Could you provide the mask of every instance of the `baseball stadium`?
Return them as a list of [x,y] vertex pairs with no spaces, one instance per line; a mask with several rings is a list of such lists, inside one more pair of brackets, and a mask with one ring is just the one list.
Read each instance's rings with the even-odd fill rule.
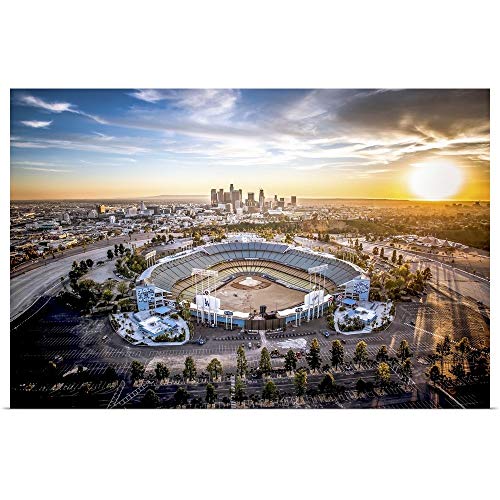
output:
[[222,243],[210,243],[162,259],[144,271],[138,279],[136,289],[138,310],[152,309],[178,301],[189,301],[191,314],[200,322],[213,326],[235,326],[251,330],[271,330],[281,328],[288,322],[300,323],[323,315],[334,294],[342,293],[357,298],[367,298],[369,283],[361,268],[349,262],[338,259],[329,254],[316,252],[306,248],[283,243],[267,242],[256,237],[230,237]]

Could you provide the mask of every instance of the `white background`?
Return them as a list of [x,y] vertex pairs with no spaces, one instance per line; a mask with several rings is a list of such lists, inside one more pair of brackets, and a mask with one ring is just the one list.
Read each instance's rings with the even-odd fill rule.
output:
[[[9,407],[8,243],[9,205],[9,89],[16,87],[305,87],[309,88],[392,87],[479,87],[492,89],[492,131],[496,130],[498,103],[498,14],[492,1],[353,1],[349,2],[293,1],[122,1],[3,1],[0,8],[1,66],[0,90],[2,219],[4,243],[2,247],[2,373],[1,448],[4,498],[88,499],[93,498],[301,498],[492,498],[498,490],[498,411],[231,411],[13,411]],[[498,407],[498,341],[497,300],[492,301],[492,407]],[[492,228],[492,299],[497,298],[497,232]],[[492,168],[492,224],[496,223],[497,174]],[[492,165],[497,150],[493,132]]]

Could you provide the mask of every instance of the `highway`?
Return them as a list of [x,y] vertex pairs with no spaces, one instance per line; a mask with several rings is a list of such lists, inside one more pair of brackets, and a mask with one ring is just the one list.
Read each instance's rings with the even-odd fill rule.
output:
[[[486,279],[475,276],[472,274],[424,256],[398,249],[396,249],[398,255],[402,254],[405,260],[410,261],[412,270],[430,268],[432,275],[431,283],[441,289],[447,288],[461,295],[483,303],[485,306],[490,307],[490,282]],[[364,251],[371,254],[374,246],[383,247],[386,256],[391,257],[394,248],[379,242],[367,242],[360,238]],[[342,245],[347,246],[347,240],[338,238],[337,242]]]
[[[71,269],[72,262],[90,258],[95,262],[99,260],[107,260],[107,249],[114,250],[114,245],[122,242],[126,245],[131,242],[126,238],[120,238],[120,241],[113,239],[107,245],[103,246],[101,241],[96,243],[97,248],[88,248],[84,252],[80,247],[80,252],[54,259],[47,259],[30,266],[30,270],[21,273],[17,271],[11,275],[11,297],[10,320],[14,320],[31,306],[41,295],[55,295],[61,288],[61,277],[67,275]],[[140,233],[133,236],[132,242],[139,247],[148,242],[156,233]],[[158,251],[162,249],[177,250],[191,240],[190,238],[182,238],[165,247],[157,247]]]
[[[60,289],[61,283],[60,278],[67,275],[71,269],[72,263],[76,260],[91,259],[95,262],[99,260],[106,260],[107,249],[114,250],[114,241],[113,244],[95,249],[88,249],[84,252],[57,259],[44,261],[45,264],[11,278],[10,289],[11,289],[10,300],[10,317],[11,321],[17,317],[28,308],[41,296],[46,294],[50,294],[54,295]],[[146,238],[154,236],[154,232],[144,236],[143,241],[132,241],[139,246],[146,242]]]

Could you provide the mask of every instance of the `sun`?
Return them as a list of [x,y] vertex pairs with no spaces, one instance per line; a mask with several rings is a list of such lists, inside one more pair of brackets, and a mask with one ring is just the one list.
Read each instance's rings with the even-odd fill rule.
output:
[[428,200],[444,200],[456,194],[461,188],[463,181],[463,175],[461,169],[451,162],[435,161],[414,164],[409,176],[409,184],[412,191],[418,198]]

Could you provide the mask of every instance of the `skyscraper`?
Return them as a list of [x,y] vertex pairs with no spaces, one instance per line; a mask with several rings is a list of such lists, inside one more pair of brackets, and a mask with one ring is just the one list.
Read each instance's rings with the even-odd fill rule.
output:
[[265,197],[264,194],[264,190],[261,188],[259,192],[259,206],[261,210],[264,208]]
[[292,206],[296,206],[297,202],[297,197],[295,196],[291,196],[291,202]]
[[224,191],[221,187],[218,191],[218,193],[217,200],[219,204],[223,204],[224,202]]
[[240,204],[241,204],[240,191],[238,190],[233,190],[232,193],[232,201],[233,209],[239,208]]
[[211,191],[211,204],[212,206],[216,206],[218,203],[217,190],[214,188],[212,188]]

